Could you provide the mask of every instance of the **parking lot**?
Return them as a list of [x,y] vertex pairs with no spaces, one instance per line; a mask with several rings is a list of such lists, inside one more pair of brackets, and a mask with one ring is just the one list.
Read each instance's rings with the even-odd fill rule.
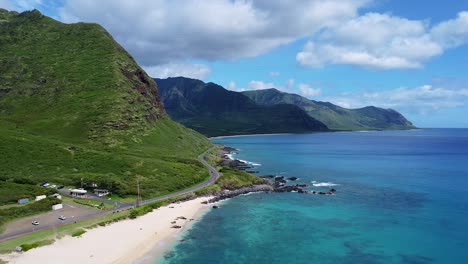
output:
[[[64,203],[62,209],[41,214],[16,220],[6,225],[6,229],[0,236],[0,240],[4,237],[8,237],[17,234],[19,234],[45,228],[52,228],[56,226],[71,223],[87,217],[91,215],[97,214],[101,213],[98,210],[67,204]],[[59,220],[59,217],[62,215],[66,216],[66,220]],[[38,221],[40,225],[32,225],[32,221]]]

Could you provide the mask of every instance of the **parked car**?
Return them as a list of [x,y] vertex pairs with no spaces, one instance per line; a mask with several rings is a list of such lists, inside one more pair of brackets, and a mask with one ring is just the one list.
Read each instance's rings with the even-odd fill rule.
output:
[[38,221],[34,221],[33,220],[32,225],[37,225],[35,226],[39,225],[39,222]]
[[58,219],[61,220],[66,220],[66,217],[63,215],[61,215],[61,217],[60,215]]

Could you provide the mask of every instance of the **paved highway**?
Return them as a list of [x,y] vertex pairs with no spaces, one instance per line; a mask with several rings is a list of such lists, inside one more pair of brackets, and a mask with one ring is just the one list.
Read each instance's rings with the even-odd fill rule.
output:
[[[206,181],[190,188],[155,198],[150,199],[142,201],[140,204],[143,205],[160,201],[191,193],[209,186],[214,184],[220,176],[219,172],[213,167],[205,160],[206,155],[212,151],[216,146],[213,146],[198,157],[198,161],[204,165],[209,171],[209,179]],[[66,219],[68,220],[63,223],[45,224],[46,225],[41,224],[38,226],[29,226],[23,230],[19,230],[16,232],[0,235],[0,242],[32,233],[57,227],[62,225],[71,224],[71,219]],[[79,217],[74,218],[72,222],[79,222],[96,218],[101,217],[105,215],[113,213],[113,211],[102,211]],[[123,204],[119,204],[115,210],[126,210],[130,209],[134,207],[134,205]]]

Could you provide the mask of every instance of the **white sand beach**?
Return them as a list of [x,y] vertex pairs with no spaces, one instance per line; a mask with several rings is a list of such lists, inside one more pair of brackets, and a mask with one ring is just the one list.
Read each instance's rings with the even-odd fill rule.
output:
[[[68,236],[58,240],[54,244],[38,248],[22,253],[14,253],[0,256],[0,259],[7,261],[12,264],[29,264],[33,263],[64,264],[99,264],[114,263],[123,264],[136,263],[143,259],[154,259],[162,254],[174,244],[181,233],[192,225],[191,224],[209,210],[210,206],[200,203],[211,198],[204,197],[159,208],[148,214],[133,220],[126,220],[109,225],[105,227],[100,227],[89,230],[80,237],[72,237]],[[183,227],[179,229],[171,228],[173,220],[178,225]],[[188,219],[175,219],[182,216]]]

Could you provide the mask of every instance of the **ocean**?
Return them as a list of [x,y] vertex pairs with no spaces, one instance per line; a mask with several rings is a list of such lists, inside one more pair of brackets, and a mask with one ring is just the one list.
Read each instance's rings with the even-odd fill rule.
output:
[[309,185],[308,190],[328,190],[335,187],[337,194],[332,196],[293,193],[253,194],[242,196],[222,202],[219,209],[212,210],[184,234],[184,241],[174,246],[171,257],[158,259],[157,263],[171,264],[188,263],[404,263],[468,263],[468,129],[425,129],[406,131],[314,133],[306,134],[268,135],[219,138],[212,142],[239,149],[233,157],[254,163],[260,175],[270,174],[300,178],[292,184],[304,183]]

